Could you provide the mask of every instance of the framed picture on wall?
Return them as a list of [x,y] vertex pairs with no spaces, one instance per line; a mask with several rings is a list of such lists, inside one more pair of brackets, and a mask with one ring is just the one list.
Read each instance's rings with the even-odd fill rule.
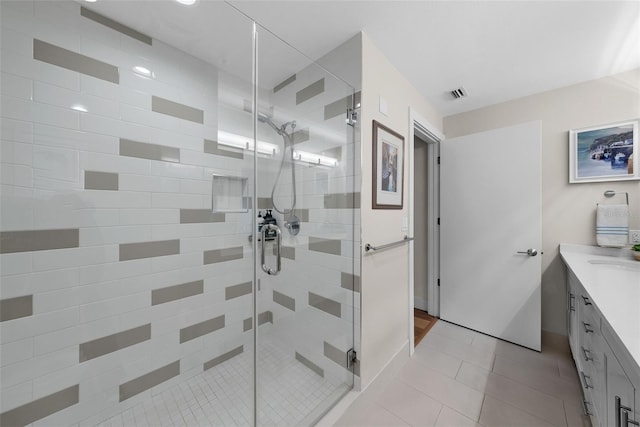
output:
[[404,138],[396,132],[374,120],[373,123],[373,142],[372,169],[373,173],[372,186],[372,209],[402,209],[403,205],[404,147]]
[[640,155],[638,137],[638,121],[628,121],[570,131],[570,158],[569,179],[570,183],[634,180],[640,179],[639,162]]

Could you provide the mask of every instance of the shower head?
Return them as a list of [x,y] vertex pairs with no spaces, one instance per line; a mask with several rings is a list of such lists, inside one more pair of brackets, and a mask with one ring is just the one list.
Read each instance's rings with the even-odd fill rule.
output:
[[266,115],[262,113],[258,113],[258,121],[262,123],[265,123],[275,130],[278,134],[282,135],[283,129],[280,128],[276,126],[270,118]]
[[284,135],[288,136],[286,130],[287,126],[291,125],[295,129],[295,121],[283,123],[280,127],[274,124],[270,117],[264,114],[259,112],[257,117],[259,122],[265,123],[275,130],[278,134],[282,136]]

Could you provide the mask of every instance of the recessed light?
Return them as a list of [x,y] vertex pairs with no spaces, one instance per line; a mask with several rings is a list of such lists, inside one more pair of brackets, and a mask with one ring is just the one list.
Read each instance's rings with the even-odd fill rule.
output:
[[155,73],[147,68],[142,66],[134,66],[133,69],[134,73],[142,77],[151,79],[155,78]]
[[175,0],[179,3],[183,5],[190,6],[194,5],[199,0]]
[[85,2],[87,2],[92,3],[98,1],[96,0],[85,0]]

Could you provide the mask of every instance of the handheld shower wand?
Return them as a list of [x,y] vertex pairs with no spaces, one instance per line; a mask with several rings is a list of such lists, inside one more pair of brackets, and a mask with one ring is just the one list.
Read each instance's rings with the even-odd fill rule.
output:
[[[262,113],[258,113],[258,121],[267,124],[277,133],[283,137],[284,147],[280,165],[277,176],[272,189],[271,196],[271,201],[274,209],[278,212],[284,215],[289,215],[285,224],[290,234],[297,235],[300,228],[300,219],[295,215],[296,195],[296,182],[293,153],[293,136],[296,125],[295,121],[284,122],[279,128],[270,118]],[[285,164],[287,148],[289,151],[289,157],[291,172],[291,179],[292,197],[290,209],[282,208],[282,209],[277,206],[274,196],[276,187],[280,179]],[[289,125],[291,128],[291,133],[286,132]]]

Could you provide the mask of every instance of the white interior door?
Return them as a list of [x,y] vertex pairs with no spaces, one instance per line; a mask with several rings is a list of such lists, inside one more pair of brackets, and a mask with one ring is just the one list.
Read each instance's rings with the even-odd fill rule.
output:
[[[441,319],[539,351],[541,347],[541,123],[533,122],[447,140],[441,143],[441,284],[440,291]],[[538,252],[535,256],[525,253],[530,249]]]

